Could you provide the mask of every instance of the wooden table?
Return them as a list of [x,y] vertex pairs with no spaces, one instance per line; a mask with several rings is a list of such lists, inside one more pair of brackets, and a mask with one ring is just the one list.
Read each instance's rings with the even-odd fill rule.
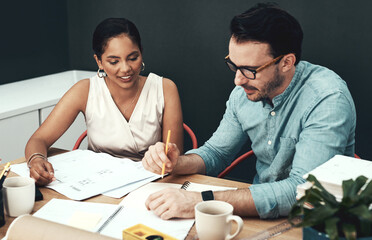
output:
[[[191,175],[179,176],[168,175],[163,179],[159,179],[158,182],[165,182],[182,184],[183,182],[187,180],[191,182],[223,186],[230,187],[245,188],[250,185],[246,183],[217,178],[196,174]],[[244,227],[242,231],[235,239],[247,238],[263,230],[276,225],[285,220],[284,219],[268,220],[261,220],[257,218],[243,218],[244,222]],[[53,198],[64,199],[68,199],[67,197],[49,188],[41,187],[40,190],[42,192],[44,199],[36,202],[33,211],[34,212],[38,210],[50,200]],[[302,230],[295,228],[280,235],[273,238],[274,239],[293,240],[302,238]],[[112,198],[100,195],[84,200],[87,202],[95,202],[102,203],[119,204],[123,198],[119,199]],[[5,220],[6,222],[4,226],[0,228],[0,240],[4,237],[9,226],[15,218],[9,217],[5,215]],[[193,226],[185,240],[192,240],[196,234],[195,226]],[[25,162],[24,157],[10,162],[13,164]],[[53,150],[52,154],[64,152],[63,150]],[[10,172],[9,177],[15,176],[15,173]],[[3,169],[5,164],[0,165],[0,169]]]

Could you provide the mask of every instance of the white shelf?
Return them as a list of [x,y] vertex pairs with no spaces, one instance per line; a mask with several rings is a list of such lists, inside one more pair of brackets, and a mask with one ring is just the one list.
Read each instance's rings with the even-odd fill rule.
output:
[[[0,85],[0,131],[1,135],[0,142],[0,156],[3,160],[2,163],[17,159],[24,156],[24,148],[29,138],[46,118],[63,95],[69,89],[79,80],[92,77],[96,73],[92,71],[73,70],[44,76],[25,80],[8,84]],[[83,114],[79,114],[76,120],[66,132],[52,147],[66,148],[70,150],[81,133],[85,131],[85,122]],[[86,148],[87,142],[83,143],[81,148]]]
[[79,80],[92,77],[96,72],[88,71],[71,70],[63,72],[25,80],[7,84],[0,85],[0,120],[9,117],[21,114],[49,106],[55,105],[68,89]]

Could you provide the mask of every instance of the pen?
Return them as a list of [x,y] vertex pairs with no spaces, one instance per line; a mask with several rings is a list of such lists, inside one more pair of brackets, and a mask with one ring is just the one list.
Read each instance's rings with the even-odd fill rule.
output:
[[[167,138],[165,148],[165,153],[167,156],[168,150],[168,146],[170,138],[171,130],[168,130]],[[163,163],[162,167],[161,178],[165,177],[164,176],[165,170],[165,163]]]

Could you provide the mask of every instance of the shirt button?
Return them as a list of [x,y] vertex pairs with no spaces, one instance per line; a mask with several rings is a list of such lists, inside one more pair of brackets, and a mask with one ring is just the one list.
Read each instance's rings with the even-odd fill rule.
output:
[[275,114],[275,111],[272,111],[271,114],[271,116],[275,116],[276,112]]
[[272,141],[270,139],[268,142],[268,145],[271,145],[272,143]]

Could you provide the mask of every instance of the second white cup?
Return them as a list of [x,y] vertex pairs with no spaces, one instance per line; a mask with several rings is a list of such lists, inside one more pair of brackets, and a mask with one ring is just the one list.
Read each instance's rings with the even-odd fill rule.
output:
[[[233,206],[226,202],[214,200],[197,203],[195,207],[195,223],[198,236],[199,240],[228,240],[233,238],[240,233],[243,227],[243,221],[240,216],[232,215],[233,211]],[[231,229],[231,223],[234,221],[237,225],[237,230],[232,234],[230,233]]]
[[11,177],[4,180],[2,192],[3,196],[4,207],[8,216],[12,217],[16,217],[24,214],[28,214],[32,212],[34,206],[35,200],[35,182],[32,178],[26,177]]

